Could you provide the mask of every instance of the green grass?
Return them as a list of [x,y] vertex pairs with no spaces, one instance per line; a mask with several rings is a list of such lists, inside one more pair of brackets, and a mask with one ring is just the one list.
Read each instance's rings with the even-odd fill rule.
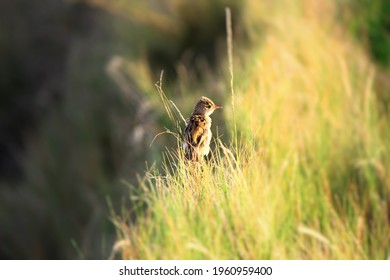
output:
[[[373,84],[377,68],[334,19],[335,9],[331,2],[305,1],[284,1],[272,2],[247,1],[244,16],[248,27],[259,24],[258,17],[268,27],[265,35],[254,28],[249,31],[253,46],[250,50],[235,49],[235,99],[233,105],[230,94],[225,95],[224,112],[227,124],[226,130],[232,134],[236,122],[238,135],[226,143],[216,139],[213,158],[197,167],[187,164],[183,159],[180,148],[180,138],[176,139],[178,148],[167,150],[161,172],[155,167],[149,168],[137,186],[132,186],[132,209],[127,209],[115,222],[119,231],[115,252],[120,252],[121,258],[145,259],[386,259],[390,257],[390,157],[390,132],[389,119],[381,113]],[[214,122],[213,129],[219,124]]]

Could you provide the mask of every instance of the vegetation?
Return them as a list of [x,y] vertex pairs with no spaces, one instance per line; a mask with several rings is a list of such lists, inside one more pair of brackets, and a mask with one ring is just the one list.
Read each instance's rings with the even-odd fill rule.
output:
[[[348,0],[342,1],[302,0],[298,1],[168,0],[81,0],[63,1],[41,0],[16,0],[0,4],[0,52],[1,64],[0,192],[0,258],[33,259],[115,258],[160,259],[388,259],[390,255],[390,158],[389,1]],[[213,155],[199,167],[191,167],[182,159],[180,135],[184,126],[178,111],[188,118],[195,103],[203,94],[224,107],[213,114]],[[232,29],[227,39],[225,7],[231,7]]]
[[[151,167],[137,185],[130,185],[133,208],[124,211],[115,221],[120,232],[114,249],[124,258],[148,259],[387,259],[390,255],[390,176],[390,129],[388,116],[381,111],[374,85],[377,68],[336,19],[337,5],[328,1],[282,1],[272,2],[246,1],[243,18],[251,40],[252,48],[235,48],[235,98],[227,93],[223,96],[227,131],[231,133],[237,124],[238,135],[231,134],[226,143],[217,138],[213,157],[196,169],[185,163],[180,152],[180,137],[176,137],[177,148],[166,152],[162,171]],[[266,25],[266,32],[260,32],[251,26]],[[135,213],[135,221],[128,218]]]

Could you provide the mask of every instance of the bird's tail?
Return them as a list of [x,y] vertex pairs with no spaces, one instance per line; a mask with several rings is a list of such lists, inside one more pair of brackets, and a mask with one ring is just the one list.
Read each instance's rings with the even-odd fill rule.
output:
[[202,159],[202,158],[196,148],[190,144],[186,150],[185,153],[185,158],[190,161],[197,162],[201,161]]

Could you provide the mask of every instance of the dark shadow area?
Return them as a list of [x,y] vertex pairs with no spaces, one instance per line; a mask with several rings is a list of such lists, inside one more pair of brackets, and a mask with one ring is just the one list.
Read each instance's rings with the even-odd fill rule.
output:
[[368,52],[373,60],[381,69],[375,78],[375,85],[380,108],[390,117],[390,79],[388,78],[390,70],[390,1],[386,0],[378,0],[374,1],[364,0],[359,0],[355,1],[352,1],[348,4],[350,13],[346,15],[347,21],[347,26],[356,40],[369,51]]

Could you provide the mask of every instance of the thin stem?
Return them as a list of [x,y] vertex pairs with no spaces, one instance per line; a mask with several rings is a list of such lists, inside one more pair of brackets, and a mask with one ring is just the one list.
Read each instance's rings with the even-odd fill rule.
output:
[[227,51],[229,68],[230,78],[230,85],[231,97],[233,116],[233,126],[234,124],[233,140],[235,147],[236,153],[238,153],[238,143],[236,119],[235,108],[235,103],[234,82],[233,61],[233,45],[232,41],[233,41],[232,27],[231,16],[231,12],[229,7],[225,7],[226,20],[227,42]]

